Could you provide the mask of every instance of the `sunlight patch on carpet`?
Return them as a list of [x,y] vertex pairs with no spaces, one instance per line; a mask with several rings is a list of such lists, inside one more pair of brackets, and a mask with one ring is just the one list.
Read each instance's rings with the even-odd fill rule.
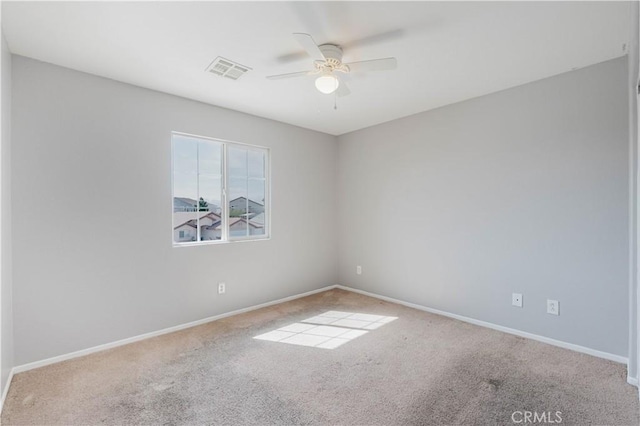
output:
[[285,343],[328,349],[333,349],[382,326],[398,318],[376,315],[335,311],[329,311],[322,314],[306,319],[299,323],[294,323],[270,332],[253,337],[254,339]]

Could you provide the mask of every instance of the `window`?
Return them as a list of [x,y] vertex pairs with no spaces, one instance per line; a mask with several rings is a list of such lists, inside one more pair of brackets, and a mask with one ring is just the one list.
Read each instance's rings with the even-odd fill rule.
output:
[[172,133],[173,217],[173,245],[198,244],[226,241],[268,239],[269,190],[269,152],[266,148],[176,133]]

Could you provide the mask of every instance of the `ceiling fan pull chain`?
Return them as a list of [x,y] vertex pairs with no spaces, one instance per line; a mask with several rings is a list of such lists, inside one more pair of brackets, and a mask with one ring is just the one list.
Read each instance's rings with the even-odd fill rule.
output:
[[337,110],[337,96],[336,92],[338,91],[334,91],[334,110]]

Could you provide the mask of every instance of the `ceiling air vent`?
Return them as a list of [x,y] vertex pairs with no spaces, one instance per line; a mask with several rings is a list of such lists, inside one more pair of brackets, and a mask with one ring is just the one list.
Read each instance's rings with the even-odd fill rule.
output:
[[229,60],[221,57],[217,57],[207,68],[206,70],[211,73],[219,76],[228,78],[234,80],[238,79],[248,71],[252,69]]

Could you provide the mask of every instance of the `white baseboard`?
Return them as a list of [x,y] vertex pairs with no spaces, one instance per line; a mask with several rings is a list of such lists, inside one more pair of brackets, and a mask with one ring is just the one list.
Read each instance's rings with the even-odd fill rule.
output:
[[465,322],[526,338],[582,353],[628,365],[628,358],[621,356],[554,339],[510,328],[479,320],[439,310],[373,293],[341,285],[337,285],[338,288],[386,301],[394,303],[435,314],[445,316]]
[[627,382],[632,385],[638,387],[639,384],[638,379],[639,378],[630,377],[632,376],[627,376]]
[[0,413],[1,415],[4,405],[5,401],[7,397],[10,385],[12,381],[13,377],[15,373],[14,368],[12,368],[9,373],[6,383],[5,382],[4,387],[0,401]]
[[[322,288],[268,302],[209,317],[199,320],[132,337],[61,355],[17,366],[11,370],[0,401],[0,414],[8,393],[12,378],[16,374],[37,368],[72,359],[113,348],[178,331],[247,312],[297,299],[337,288],[435,314],[444,316],[480,326],[549,344],[563,348],[621,363],[628,363],[628,358],[557,340],[463,316],[388,297],[365,291],[340,285],[331,285]],[[627,382],[638,387],[638,379],[627,377]]]
[[[135,336],[85,349],[17,366],[12,369],[12,375],[45,366],[79,357],[117,347],[166,334],[178,331],[247,312],[297,299],[336,288],[336,284],[326,287],[256,305],[209,317],[199,320]],[[6,386],[5,391],[9,388]]]

